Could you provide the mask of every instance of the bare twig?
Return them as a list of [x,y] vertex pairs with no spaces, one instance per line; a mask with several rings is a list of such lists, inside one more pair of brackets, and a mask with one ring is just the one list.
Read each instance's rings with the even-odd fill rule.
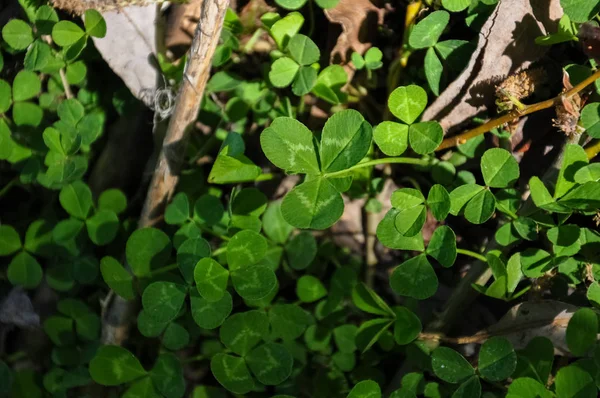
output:
[[589,77],[571,89],[551,99],[527,106],[523,109],[517,109],[495,119],[491,120],[484,124],[455,136],[444,139],[436,151],[439,151],[456,146],[465,142],[469,139],[476,137],[513,120],[535,112],[553,107],[561,103],[563,99],[567,99],[572,97],[577,94],[600,77],[600,69]]
[[[192,129],[196,121],[210,72],[212,59],[219,40],[225,14],[230,0],[203,0],[201,17],[197,26],[184,72],[184,76],[157,162],[137,228],[143,228],[156,225],[162,218],[165,207],[172,196],[179,178],[179,174],[184,155],[189,133]],[[118,296],[114,296],[113,300],[105,304],[106,310],[103,319],[102,339],[104,344],[121,344],[127,337],[130,314],[135,303],[128,302]]]

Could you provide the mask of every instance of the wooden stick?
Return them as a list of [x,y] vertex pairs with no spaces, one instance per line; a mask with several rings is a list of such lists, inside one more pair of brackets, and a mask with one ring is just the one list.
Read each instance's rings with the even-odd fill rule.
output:
[[[184,73],[183,79],[157,162],[138,224],[138,228],[152,227],[162,220],[164,210],[175,190],[189,135],[196,121],[208,79],[210,74],[212,59],[219,41],[225,15],[230,0],[203,0],[201,8],[201,16],[194,35]],[[120,345],[126,340],[131,317],[137,304],[135,301],[127,301],[109,292],[107,299],[103,304],[102,328],[102,343]]]

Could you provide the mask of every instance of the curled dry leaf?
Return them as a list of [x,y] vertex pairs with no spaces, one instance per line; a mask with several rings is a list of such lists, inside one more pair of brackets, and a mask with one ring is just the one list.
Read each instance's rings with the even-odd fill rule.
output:
[[[341,0],[336,7],[330,9],[324,10],[327,19],[333,23],[342,25],[342,32],[339,36],[335,45],[331,52],[330,61],[333,63],[344,63],[349,59],[352,52],[355,51],[363,55],[367,49],[371,47],[370,37],[377,31],[376,26],[383,23],[383,20],[386,10],[375,6],[368,0]],[[346,72],[353,73],[348,66]]]
[[559,355],[564,355],[570,353],[566,343],[566,329],[569,321],[579,307],[559,301],[547,300],[535,302],[525,302],[512,307],[500,321],[487,330],[488,334],[493,335],[501,335],[510,340],[516,350],[524,348],[531,339],[538,336],[542,336],[551,340],[555,348],[555,353]]
[[514,73],[527,68],[545,54],[546,48],[536,45],[532,38],[556,31],[556,23],[563,13],[559,0],[533,0],[529,1],[515,0],[502,0],[481,29],[477,46],[466,69],[459,76],[424,113],[423,120],[438,120],[446,132],[470,119],[470,118],[494,105],[488,102],[494,97],[495,83]]
[[156,21],[158,17],[157,5],[149,5],[141,7],[133,6],[116,11],[109,11],[102,14],[106,22],[108,32],[104,38],[93,38],[95,46],[113,71],[122,79],[133,95],[148,105],[152,104],[157,86],[159,75],[156,64]]
[[166,48],[177,54],[176,57],[184,53],[188,49],[191,44],[195,28],[200,17],[202,0],[191,0],[182,4],[173,4],[167,18],[165,29],[165,44]]

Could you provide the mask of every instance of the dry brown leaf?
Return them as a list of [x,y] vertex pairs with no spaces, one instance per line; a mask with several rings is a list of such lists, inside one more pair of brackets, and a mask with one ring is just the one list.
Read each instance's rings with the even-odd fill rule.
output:
[[459,76],[424,113],[423,120],[438,120],[446,132],[471,118],[494,104],[495,83],[504,79],[509,75],[525,69],[543,56],[548,48],[536,45],[532,38],[556,31],[556,25],[563,12],[559,0],[502,0],[482,28],[477,46],[466,69]]
[[559,301],[548,300],[535,302],[525,302],[512,307],[501,320],[486,331],[492,335],[501,335],[507,338],[513,345],[515,349],[521,349],[525,347],[531,339],[538,336],[542,336],[551,340],[555,348],[555,353],[559,355],[565,355],[570,353],[566,343],[566,329],[570,319],[579,307]]
[[165,29],[165,47],[176,54],[174,58],[178,58],[185,53],[191,44],[194,31],[200,18],[202,0],[190,0],[186,3],[180,4],[173,4],[167,18]]
[[363,54],[371,45],[369,38],[377,31],[376,26],[383,23],[383,20],[386,10],[375,6],[368,0],[341,0],[336,7],[324,11],[327,18],[330,22],[342,25],[342,32],[339,36],[335,45],[331,52],[330,59],[332,63],[346,62],[353,51]]

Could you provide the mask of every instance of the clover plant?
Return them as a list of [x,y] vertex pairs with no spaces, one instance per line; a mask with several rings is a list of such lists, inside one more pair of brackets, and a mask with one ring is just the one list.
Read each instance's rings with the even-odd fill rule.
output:
[[[466,122],[478,127],[451,137],[446,120],[428,120],[426,108],[466,66],[483,22],[503,3],[496,0],[448,0],[420,2],[414,19],[398,28],[392,7],[363,54],[349,43],[343,65],[330,58],[331,47],[318,25],[350,5],[340,0],[309,0],[275,0],[278,9],[252,0],[245,8],[227,10],[200,107],[197,123],[183,152],[176,189],[149,210],[143,206],[154,162],[150,161],[134,189],[115,183],[99,184],[97,174],[107,171],[101,160],[120,124],[142,108],[110,71],[89,39],[107,35],[107,22],[99,11],[85,10],[83,22],[39,1],[19,1],[21,17],[9,19],[1,29],[0,61],[0,396],[21,397],[64,396],[179,397],[442,397],[597,398],[600,384],[599,312],[600,304],[600,168],[595,161],[600,149],[600,104],[597,91],[586,88],[599,76],[593,54],[600,0],[560,0],[564,14],[552,31],[526,33],[541,46],[559,46],[553,56],[564,63],[564,78],[548,83],[559,96],[530,106],[507,96],[510,107],[487,110]],[[513,127],[520,116],[555,105],[557,118],[541,113],[551,127],[554,162],[547,170],[521,159],[551,150]],[[155,63],[172,89],[184,84],[186,59],[161,51]],[[160,141],[160,120],[145,127]],[[403,65],[394,79],[388,76],[390,61]],[[151,212],[156,221],[138,224],[140,212]],[[342,44],[352,33],[343,21]],[[575,52],[581,40],[587,55]],[[502,122],[490,127],[498,111]],[[119,171],[133,174],[137,164]],[[527,147],[511,145],[520,138]]]

